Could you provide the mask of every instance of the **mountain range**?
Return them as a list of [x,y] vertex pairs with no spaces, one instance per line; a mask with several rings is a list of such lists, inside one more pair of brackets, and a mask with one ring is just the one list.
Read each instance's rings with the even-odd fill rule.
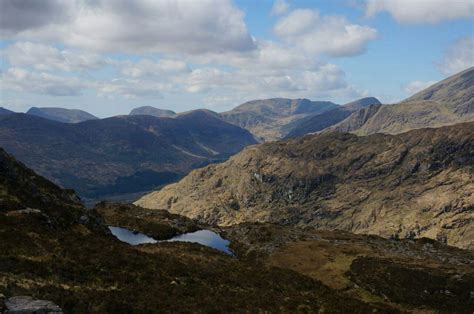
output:
[[220,114],[225,121],[235,124],[250,131],[253,134],[261,141],[277,140],[283,138],[291,128],[292,123],[308,116],[316,114],[336,108],[338,105],[328,101],[313,101],[306,99],[295,99],[275,98],[273,99],[255,100],[240,105],[230,111],[224,112]]
[[162,185],[176,180],[191,170],[212,162],[222,161],[248,145],[256,143],[253,136],[247,131],[222,120],[206,110],[196,110],[173,119],[139,115],[135,116],[120,116],[104,119],[98,119],[77,123],[63,123],[27,114],[0,115],[0,145],[37,172],[65,188],[74,188],[83,198],[90,199],[100,198],[106,195],[118,195],[150,191]]
[[306,134],[318,132],[338,123],[351,115],[352,113],[357,111],[370,105],[374,105],[381,104],[379,100],[374,97],[367,97],[354,101],[319,114],[309,116],[300,120],[296,120],[295,126],[292,127],[290,132],[284,138],[293,138],[305,135]]

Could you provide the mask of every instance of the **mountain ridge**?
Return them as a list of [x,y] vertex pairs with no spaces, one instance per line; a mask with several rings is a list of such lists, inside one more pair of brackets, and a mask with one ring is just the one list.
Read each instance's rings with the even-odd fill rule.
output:
[[408,130],[429,127],[439,127],[463,122],[474,121],[474,66],[468,69],[445,79],[425,89],[397,104],[386,104],[379,107],[372,107],[369,109],[362,108],[359,112],[355,112],[344,120],[336,124],[325,129],[325,131],[333,131],[352,132],[359,135],[367,135],[377,133],[395,134],[408,131]]
[[85,111],[77,109],[69,109],[57,107],[32,107],[25,113],[29,114],[52,120],[67,123],[77,123],[92,120],[98,119],[99,118]]

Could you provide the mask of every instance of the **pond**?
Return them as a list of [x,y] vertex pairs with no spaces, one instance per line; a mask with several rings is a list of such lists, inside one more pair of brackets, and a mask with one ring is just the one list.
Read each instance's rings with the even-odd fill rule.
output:
[[109,229],[116,238],[131,245],[136,245],[149,243],[168,242],[191,242],[196,243],[216,249],[230,255],[233,255],[228,246],[230,242],[224,239],[218,234],[209,230],[200,230],[195,232],[180,234],[168,240],[158,241],[142,233],[132,231],[128,229],[119,227],[109,226]]

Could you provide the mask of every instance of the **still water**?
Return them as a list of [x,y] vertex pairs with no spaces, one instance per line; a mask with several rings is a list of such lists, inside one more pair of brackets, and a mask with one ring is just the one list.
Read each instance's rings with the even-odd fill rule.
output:
[[196,243],[216,249],[228,254],[233,255],[229,248],[229,241],[224,239],[216,233],[209,230],[200,230],[195,232],[180,234],[168,240],[158,241],[142,233],[132,231],[125,228],[109,226],[109,229],[115,237],[122,241],[132,245],[136,245],[148,243],[169,242],[191,242]]

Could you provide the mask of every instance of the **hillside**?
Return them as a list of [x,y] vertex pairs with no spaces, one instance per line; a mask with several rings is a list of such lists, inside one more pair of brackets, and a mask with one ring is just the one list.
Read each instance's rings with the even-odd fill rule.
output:
[[97,117],[89,113],[82,110],[74,109],[57,108],[49,107],[40,108],[36,107],[31,107],[27,112],[27,114],[33,115],[52,120],[67,123],[76,123],[85,121],[90,120],[98,119]]
[[131,115],[149,115],[157,117],[172,117],[176,115],[174,111],[156,108],[151,106],[143,106],[141,107],[135,108],[128,114]]
[[285,137],[285,139],[294,138],[310,133],[315,133],[333,125],[343,120],[349,116],[354,112],[370,105],[379,104],[381,103],[374,97],[367,97],[348,103],[344,105],[325,112],[307,117],[297,121],[295,126],[291,130]]
[[95,199],[110,195],[118,195],[150,191],[162,185],[176,180],[193,169],[214,162],[221,161],[256,141],[249,132],[204,112],[193,112],[175,119],[146,116],[122,116],[73,124],[63,123],[23,114],[5,115],[0,117],[0,146],[5,148],[20,160],[43,176],[66,188],[74,188],[85,199]]
[[272,222],[291,225],[312,226],[323,229],[339,229],[359,233],[377,234],[386,237],[430,237],[459,247],[474,248],[474,217],[472,211],[474,204],[474,123],[466,123],[444,128],[415,130],[395,136],[378,134],[364,137],[342,133],[335,133],[307,136],[301,139],[251,146],[224,163],[205,167],[194,171],[177,183],[169,185],[160,191],[143,196],[136,204],[148,208],[164,209],[209,223],[229,225],[245,222]]
[[[370,236],[356,236],[345,233],[331,233],[292,227],[247,224],[221,230],[213,228],[230,238],[236,255],[232,256],[195,243],[165,242],[132,246],[118,240],[109,233],[104,223],[133,223],[139,232],[149,231],[159,239],[165,239],[176,232],[199,228],[199,224],[187,218],[158,211],[151,211],[131,205],[117,204],[102,204],[92,210],[85,209],[77,202],[73,192],[63,190],[28,169],[0,150],[0,189],[3,198],[15,200],[18,208],[3,208],[0,212],[0,259],[2,280],[0,284],[0,311],[4,311],[13,297],[28,296],[58,305],[65,313],[184,312],[297,312],[303,309],[310,312],[320,312],[326,309],[339,313],[397,312],[418,310],[455,311],[465,312],[469,307],[469,288],[474,278],[468,264],[472,257],[472,252],[459,250],[424,240],[416,241],[393,241]],[[446,258],[450,261],[449,265],[441,264]],[[371,268],[371,275],[363,270]]]
[[[210,248],[192,243],[162,243],[134,246],[121,242],[112,236],[95,210],[88,210],[78,204],[73,192],[63,190],[32,172],[1,150],[0,155],[0,189],[2,197],[13,201],[17,205],[0,210],[0,260],[1,270],[0,295],[0,311],[5,312],[6,301],[15,296],[29,296],[57,304],[65,313],[73,313],[178,312],[192,312],[198,309],[203,312],[213,312],[260,311],[275,312],[283,309],[288,312],[296,312],[298,308],[304,307],[315,311],[322,308],[336,308],[342,312],[352,310],[362,313],[383,308],[390,309],[390,304],[365,303],[328,288],[319,281],[287,269],[268,267],[238,259]],[[164,233],[184,223],[192,226],[191,220],[163,213],[151,216],[147,224],[165,227]],[[117,215],[127,214],[127,206],[118,205]],[[249,298],[249,294],[262,297]]]
[[462,72],[452,76],[432,86],[397,104],[390,105],[374,106],[367,108],[363,108],[359,112],[355,112],[344,120],[337,124],[328,128],[327,131],[332,131],[351,132],[360,135],[365,135],[379,133],[395,134],[414,129],[429,127],[437,127],[470,121],[474,121],[474,68],[470,68]]
[[308,116],[323,112],[338,107],[334,103],[326,101],[311,101],[307,99],[295,99],[273,98],[274,99],[255,100],[240,105],[232,110],[221,114],[224,120],[239,126],[248,130],[262,141],[269,141],[283,138],[289,131],[289,127],[291,123]]

